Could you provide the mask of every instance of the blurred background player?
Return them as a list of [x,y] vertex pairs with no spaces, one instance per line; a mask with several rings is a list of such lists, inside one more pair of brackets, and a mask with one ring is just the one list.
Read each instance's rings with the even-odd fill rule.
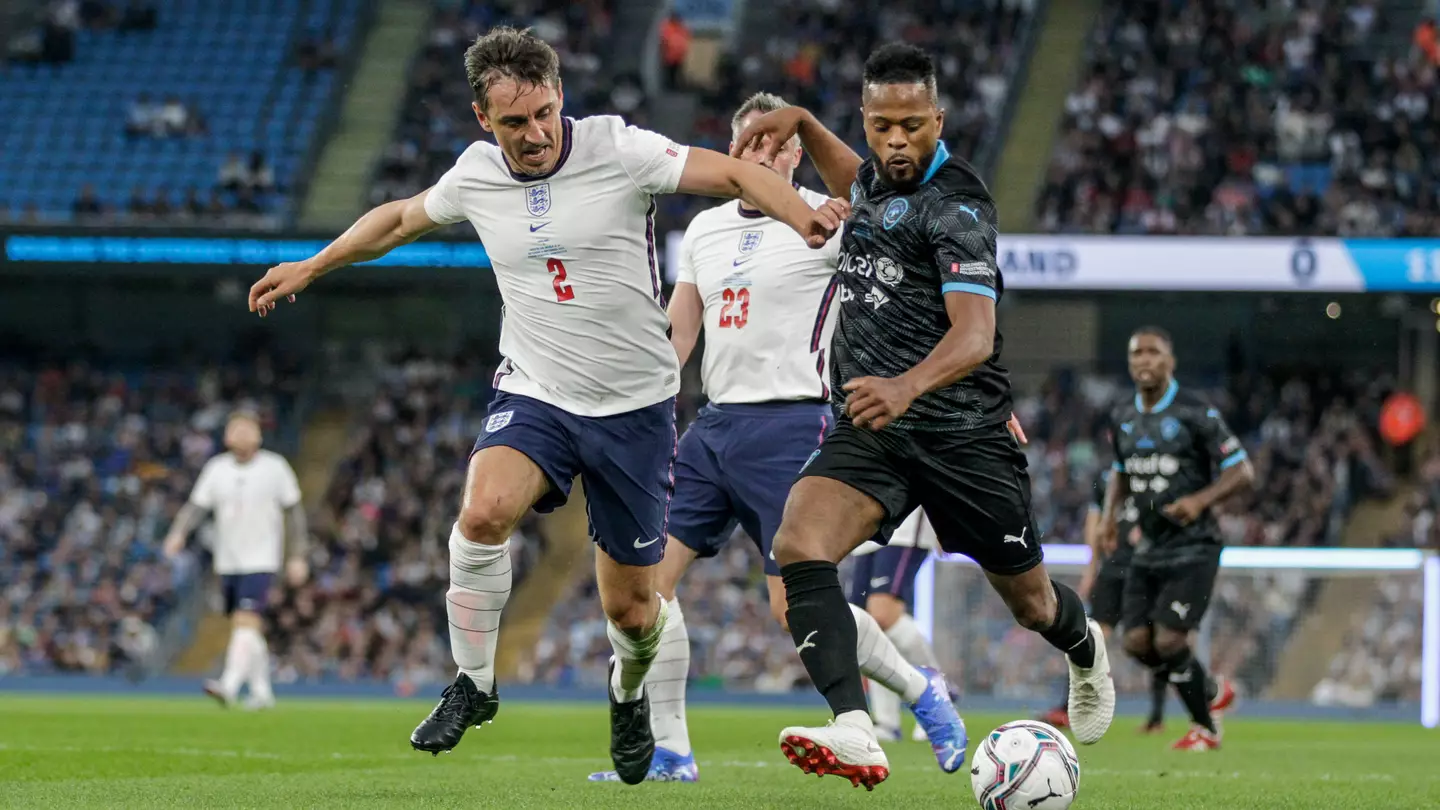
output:
[[1125,651],[1142,665],[1166,673],[1194,722],[1191,730],[1173,747],[1204,752],[1220,747],[1219,713],[1233,704],[1236,695],[1228,681],[1214,682],[1193,652],[1190,638],[1209,606],[1218,573],[1223,542],[1211,506],[1252,485],[1255,476],[1247,453],[1216,408],[1198,394],[1180,386],[1173,376],[1175,365],[1171,336],[1162,328],[1149,326],[1134,331],[1128,345],[1129,372],[1137,389],[1133,401],[1117,404],[1111,416],[1114,473],[1108,483],[1100,530],[1102,548],[1115,548],[1127,497],[1133,498],[1139,535],[1124,588],[1121,608]]
[[[906,660],[918,666],[938,671],[938,661],[930,644],[911,614],[916,576],[937,545],[933,528],[921,509],[915,509],[895,531],[886,546],[869,540],[851,553],[851,566],[847,595],[852,605],[861,608],[878,626]],[[877,736],[883,742],[901,738],[901,704],[899,695],[886,688],[877,688],[873,679],[869,679],[867,694]],[[928,739],[923,726],[916,724],[912,737],[919,742]]]
[[[854,650],[856,626],[847,615],[836,564],[878,530],[887,535],[918,505],[934,520],[939,547],[977,561],[1016,619],[1065,654],[1071,671],[1070,708],[1076,738],[1084,744],[1098,741],[1112,721],[1115,696],[1103,639],[1074,590],[1049,578],[1031,512],[1028,464],[1016,438],[1007,430],[1012,400],[1008,372],[998,363],[1003,341],[996,326],[996,305],[1005,285],[995,260],[997,209],[985,184],[966,161],[951,156],[940,138],[945,113],[938,105],[934,62],[922,49],[893,43],[873,51],[863,69],[862,113],[871,159],[864,161],[805,110],[782,110],[761,118],[736,140],[740,150],[765,137],[787,139],[797,131],[832,194],[850,193],[854,210],[844,232],[840,265],[841,310],[833,343],[832,397],[844,414],[790,492],[774,551],[784,579],[791,633],[813,682],[831,708],[835,721],[826,727],[788,727],[779,736],[786,758],[807,773],[835,774],[870,787],[888,777],[888,762],[876,739]],[[964,735],[942,740],[930,733],[932,748],[950,750],[949,764],[964,760]]]
[[666,615],[654,570],[664,555],[675,453],[675,400],[680,374],[669,338],[651,222],[655,196],[675,192],[745,199],[801,234],[803,243],[821,249],[844,220],[845,206],[825,201],[816,208],[770,170],[704,149],[691,149],[612,117],[564,118],[559,56],[534,33],[501,26],[479,37],[464,55],[474,115],[498,143],[474,142],[430,190],[371,210],[321,253],[306,261],[273,267],[251,290],[250,309],[263,315],[326,272],[384,254],[444,225],[470,221],[486,246],[505,306],[496,394],[470,460],[463,501],[450,537],[450,587],[446,597],[452,648],[460,672],[410,739],[413,748],[435,754],[453,749],[467,729],[491,720],[499,708],[493,668],[501,613],[513,586],[508,539],[526,510],[548,512],[564,504],[577,474],[585,483],[598,586],[614,656],[610,666],[611,754],[619,780],[638,784],[649,772],[654,746],[644,679],[658,649]]
[[191,531],[211,514],[216,528],[212,563],[221,580],[225,612],[230,616],[231,634],[220,679],[205,682],[204,691],[228,708],[235,702],[243,685],[250,688],[245,708],[268,708],[274,705],[268,648],[263,632],[263,613],[275,574],[280,570],[288,544],[287,577],[293,587],[302,583],[307,575],[305,559],[308,531],[297,478],[286,458],[261,448],[262,434],[258,416],[240,411],[229,418],[224,433],[225,451],[206,462],[185,505],[179,511],[164,541],[164,554],[172,560],[180,555]]
[[[647,686],[650,693],[657,749],[648,778],[658,781],[693,781],[698,777],[685,716],[686,683],[690,667],[689,639],[676,591],[679,580],[697,558],[715,556],[730,538],[729,527],[737,521],[761,550],[772,616],[785,628],[785,595],[770,542],[780,523],[787,493],[796,475],[835,421],[829,398],[827,357],[838,281],[834,277],[840,238],[832,238],[822,250],[812,250],[790,229],[742,201],[723,204],[698,214],[686,230],[670,313],[673,343],[681,366],[689,360],[703,328],[705,343],[702,365],[703,388],[710,401],[680,442],[668,531],[673,541],[658,568],[658,589],[667,601],[667,623]],[[959,722],[946,694],[930,694],[932,669],[920,669],[907,663],[872,618],[856,608],[861,668],[912,703],[921,726]],[[791,138],[767,161],[762,147],[745,151],[740,159],[762,164],[789,182],[802,157],[798,138]],[[757,92],[731,118],[733,136],[761,115],[789,106],[779,96]],[[828,199],[825,194],[799,189],[810,205],[821,206]],[[615,772],[591,774],[591,781],[615,781]]]

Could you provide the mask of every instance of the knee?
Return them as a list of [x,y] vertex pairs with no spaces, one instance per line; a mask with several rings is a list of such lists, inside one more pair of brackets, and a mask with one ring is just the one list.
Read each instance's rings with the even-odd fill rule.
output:
[[1156,629],[1153,642],[1156,653],[1163,659],[1168,659],[1186,650],[1190,646],[1187,633],[1161,627]]
[[602,601],[604,610],[609,621],[624,634],[634,636],[641,635],[653,625],[658,611],[658,603],[654,592],[625,592],[614,593]]
[[470,542],[487,545],[499,545],[508,539],[513,528],[511,519],[495,509],[473,504],[466,504],[462,509],[457,521],[461,535]]
[[1148,628],[1135,628],[1125,632],[1123,638],[1123,646],[1127,654],[1136,659],[1143,659],[1149,657],[1153,650],[1151,634]]
[[817,537],[809,536],[804,532],[783,525],[773,539],[772,550],[776,563],[782,567],[796,563],[829,559],[823,543]]
[[1013,616],[1020,625],[1034,632],[1044,632],[1054,626],[1058,606],[1053,589],[1046,580],[1044,587],[1024,593],[1013,599],[1010,605]]

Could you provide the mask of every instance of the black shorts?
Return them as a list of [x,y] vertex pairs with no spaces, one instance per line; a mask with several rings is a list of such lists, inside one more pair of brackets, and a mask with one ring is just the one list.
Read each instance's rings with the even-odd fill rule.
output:
[[878,539],[884,541],[914,508],[923,506],[943,550],[972,557],[986,572],[999,575],[1017,575],[1037,566],[1043,559],[1031,513],[1030,487],[1025,456],[1004,423],[955,433],[913,433],[892,428],[877,432],[855,426],[850,420],[841,418],[801,473],[801,477],[825,477],[849,485],[879,502],[886,511]]
[[1167,566],[1132,565],[1125,583],[1122,612],[1122,622],[1126,629],[1156,625],[1186,632],[1198,628],[1209,604],[1219,570],[1221,547],[1217,545],[1202,560]]
[[1090,597],[1090,617],[1100,624],[1115,627],[1120,625],[1122,618],[1123,597],[1126,579],[1125,571],[1102,567],[1095,580]]

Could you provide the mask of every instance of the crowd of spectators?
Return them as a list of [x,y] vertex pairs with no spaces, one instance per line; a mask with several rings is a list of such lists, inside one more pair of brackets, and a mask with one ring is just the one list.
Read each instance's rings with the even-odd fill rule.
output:
[[[610,35],[614,3],[609,0],[541,0],[537,2],[454,0],[437,3],[437,11],[426,43],[410,72],[410,88],[396,133],[380,159],[368,198],[372,205],[411,196],[432,185],[466,147],[484,137],[470,107],[475,97],[466,78],[463,57],[466,49],[485,29],[504,24],[530,28],[559,52],[565,93],[565,114],[574,117],[612,112],[610,100],[621,88],[604,87],[599,79],[606,40]],[[476,238],[472,228],[463,224],[451,227],[451,238]],[[624,101],[639,105],[639,99],[620,98]]]
[[1388,17],[1380,12],[1378,0],[1334,0],[1149,2],[1145,0],[1107,0],[1089,42],[1089,62],[1065,103],[1063,123],[1036,206],[1037,226],[1045,231],[1144,234],[1427,236],[1438,231],[1436,170],[1440,165],[1440,106],[1433,103],[1437,85],[1436,61],[1420,46],[1400,56],[1386,53]]
[[75,363],[67,365],[0,365],[0,675],[16,672],[112,672],[142,669],[157,648],[164,621],[184,585],[194,579],[194,566],[168,564],[159,557],[160,542],[204,462],[218,450],[218,435],[229,412],[240,405],[256,411],[272,429],[291,399],[278,370],[263,358],[245,373],[235,368],[179,365],[166,370],[126,370]]
[[[279,682],[374,679],[390,681],[403,690],[453,679],[443,598],[449,582],[448,538],[463,491],[468,456],[483,422],[493,368],[470,359],[454,360],[410,354],[378,368],[378,387],[339,462],[313,528],[312,580],[300,588],[283,587],[270,615],[270,640]],[[531,516],[511,538],[514,583],[517,588],[543,552],[543,536]]]

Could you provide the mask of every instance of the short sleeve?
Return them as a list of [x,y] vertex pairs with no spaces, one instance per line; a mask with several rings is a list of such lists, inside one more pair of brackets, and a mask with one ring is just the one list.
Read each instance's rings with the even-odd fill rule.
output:
[[622,126],[615,131],[615,142],[621,165],[636,187],[647,194],[656,195],[673,193],[678,186],[688,155],[688,147],[677,144],[660,134],[633,126]]
[[1219,410],[1213,407],[1207,407],[1201,421],[1200,436],[1211,459],[1215,460],[1221,470],[1227,469],[1248,459],[1248,455],[1240,441],[1229,428]]
[[688,227],[684,233],[679,253],[678,266],[676,276],[676,283],[682,283],[697,284],[697,275],[693,256],[694,250],[694,223],[692,219],[692,227]]
[[217,476],[215,463],[213,459],[205,464],[189,496],[189,503],[202,509],[211,510],[215,509],[216,494],[214,490]]
[[939,203],[939,210],[932,216],[931,237],[942,293],[959,292],[985,296],[994,300],[998,298],[999,284],[996,262],[996,218],[994,205],[988,201],[966,196],[948,196]]
[[464,214],[459,201],[460,168],[458,163],[446,171],[430,190],[424,203],[427,216],[434,222],[440,225],[447,225],[467,221],[468,217]]
[[282,507],[289,508],[298,505],[302,500],[298,481],[293,469],[283,457],[276,457],[279,497]]

